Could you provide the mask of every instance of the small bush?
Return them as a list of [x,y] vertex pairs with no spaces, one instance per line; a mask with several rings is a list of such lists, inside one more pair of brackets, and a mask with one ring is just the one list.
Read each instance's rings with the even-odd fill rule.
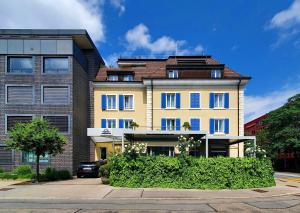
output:
[[15,174],[8,172],[2,172],[4,173],[0,173],[0,179],[11,179],[15,180],[18,179],[18,175],[16,174]]
[[44,175],[46,179],[51,181],[58,180],[62,180],[71,179],[72,177],[69,171],[67,170],[56,170],[55,168],[47,167],[45,170],[45,171]]
[[22,178],[26,179],[28,178],[32,178],[33,174],[32,173],[31,166],[29,165],[19,165],[21,166],[17,166],[12,172],[12,173],[17,175],[18,177],[18,178],[22,179]]
[[275,182],[273,176],[274,172],[270,160],[266,159],[246,158],[226,158],[222,157],[214,158],[196,158],[188,156],[184,157],[173,158],[161,156],[141,156],[135,159],[126,158],[126,157],[118,155],[110,158],[110,175],[109,179],[112,186],[125,187],[148,187],[205,189],[238,189],[264,187],[274,186]]
[[99,175],[100,177],[104,177],[109,178],[110,174],[110,164],[106,164],[101,166],[100,165],[99,171]]
[[67,170],[60,170],[58,171],[57,172],[57,176],[59,180],[65,180],[73,178],[72,177],[69,171]]
[[4,169],[0,167],[0,173],[3,173],[4,171]]

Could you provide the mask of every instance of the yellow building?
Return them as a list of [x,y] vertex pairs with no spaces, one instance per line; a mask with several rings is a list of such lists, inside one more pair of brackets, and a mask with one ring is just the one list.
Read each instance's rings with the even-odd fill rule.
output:
[[[171,56],[166,59],[118,59],[118,68],[101,68],[93,84],[94,90],[94,127],[87,130],[93,142],[95,151],[95,160],[106,158],[110,152],[119,152],[124,150],[124,145],[129,141],[143,142],[147,144],[147,152],[152,155],[161,154],[173,156],[179,153],[176,148],[178,136],[183,135],[188,137],[192,136],[203,141],[200,150],[189,150],[194,156],[218,156],[243,157],[244,153],[243,141],[250,139],[255,141],[255,137],[244,137],[244,88],[250,77],[243,76],[221,64],[209,56]],[[186,121],[190,126],[189,130],[182,126]],[[138,124],[137,128],[132,128],[132,122]]]

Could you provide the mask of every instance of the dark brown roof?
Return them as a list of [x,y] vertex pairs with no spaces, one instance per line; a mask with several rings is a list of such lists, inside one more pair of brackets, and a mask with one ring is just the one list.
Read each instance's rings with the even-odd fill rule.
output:
[[210,56],[171,56],[166,59],[135,59],[137,58],[122,59],[124,58],[118,59],[119,68],[112,68],[104,67],[100,69],[96,78],[96,81],[107,81],[107,73],[115,73],[119,75],[131,73],[134,75],[134,81],[140,81],[144,78],[153,78],[157,79],[162,78],[167,78],[167,70],[174,69],[179,70],[179,78],[201,78],[210,78],[210,74],[212,69],[222,69],[222,79],[241,78],[251,78],[249,77],[240,75],[240,74],[226,66],[220,63],[214,59]]

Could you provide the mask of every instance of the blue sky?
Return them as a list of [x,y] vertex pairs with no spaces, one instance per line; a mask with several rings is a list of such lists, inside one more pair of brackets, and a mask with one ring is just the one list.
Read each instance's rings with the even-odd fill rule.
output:
[[[253,78],[246,87],[246,121],[269,111],[283,104],[288,97],[300,91],[300,0],[282,0],[270,1],[253,0],[249,1],[241,0],[233,0],[229,1],[217,0],[204,1],[196,0],[142,0],[66,0],[62,2],[57,0],[27,0],[26,4],[16,0],[10,0],[0,2],[0,28],[86,28],[96,43],[100,52],[108,64],[113,64],[119,55],[124,56],[164,57],[171,54],[208,54],[237,71]],[[10,8],[17,8],[13,13],[5,12]],[[41,7],[41,12],[37,12],[37,7]],[[22,18],[22,13],[26,14],[26,19]]]

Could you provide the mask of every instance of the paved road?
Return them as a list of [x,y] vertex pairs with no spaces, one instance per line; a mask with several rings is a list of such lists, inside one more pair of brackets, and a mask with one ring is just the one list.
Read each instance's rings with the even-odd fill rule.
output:
[[0,212],[80,212],[126,212],[194,212],[273,212],[300,212],[300,183],[291,181],[283,179],[278,179],[276,187],[263,188],[258,190],[187,190],[165,189],[137,189],[115,188],[105,185],[101,185],[100,179],[76,179],[67,181],[53,182],[38,184],[23,184],[11,185],[11,182],[4,182],[0,183]]

